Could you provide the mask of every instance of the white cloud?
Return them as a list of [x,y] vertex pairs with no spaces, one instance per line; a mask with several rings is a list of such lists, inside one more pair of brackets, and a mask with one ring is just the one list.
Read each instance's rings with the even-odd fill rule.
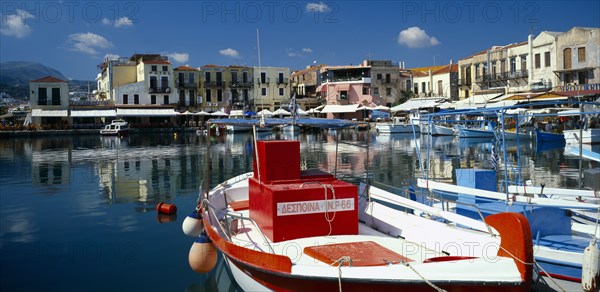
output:
[[114,27],[118,28],[124,26],[131,26],[133,25],[133,21],[127,17],[121,17],[115,20],[114,23],[106,17],[101,20],[102,24],[107,25],[114,25]]
[[112,43],[102,36],[89,32],[87,33],[78,33],[69,35],[68,38],[67,43],[70,44],[70,50],[77,51],[89,54],[94,55],[98,54],[97,49],[107,49],[113,47]]
[[301,55],[295,52],[288,52],[288,56],[291,57],[301,57]]
[[104,60],[112,60],[120,58],[120,56],[115,54],[112,54],[108,53],[107,55],[106,53],[103,59]]
[[34,19],[34,16],[28,12],[23,10],[17,9],[15,14],[4,16],[0,28],[0,32],[2,35],[13,36],[17,38],[21,38],[25,37],[30,34],[32,30],[30,26],[25,23],[25,19]]
[[434,46],[440,44],[437,38],[428,35],[425,30],[418,27],[410,27],[400,32],[398,38],[398,42],[399,44],[408,46],[410,48],[418,48],[429,47]]
[[311,53],[314,51],[310,48],[303,48],[302,51],[306,53]]
[[133,24],[132,20],[127,17],[122,17],[115,20],[114,26],[118,28],[118,27],[125,26],[132,26]]
[[329,10],[329,6],[322,2],[318,2],[320,3],[308,3],[306,6],[306,10],[309,12],[325,12]]
[[230,57],[235,58],[240,58],[239,52],[237,50],[230,48],[225,49],[219,50],[219,54]]
[[178,63],[184,63],[188,61],[189,59],[189,54],[187,53],[180,53],[175,52],[171,53],[167,53],[166,55],[172,60],[173,60]]

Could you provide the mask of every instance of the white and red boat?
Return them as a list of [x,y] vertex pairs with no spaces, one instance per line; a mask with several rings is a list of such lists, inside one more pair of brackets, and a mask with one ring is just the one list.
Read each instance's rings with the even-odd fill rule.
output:
[[[501,213],[485,218],[485,223],[478,221],[481,228],[470,229],[456,228],[461,222],[453,224],[442,223],[415,215],[408,209],[426,208],[407,199],[381,191],[367,191],[354,185],[337,179],[331,174],[316,170],[300,171],[300,147],[298,141],[255,141],[254,171],[229,179],[203,194],[199,208],[203,216],[204,230],[212,245],[222,253],[237,283],[246,291],[272,290],[281,291],[313,290],[318,291],[396,291],[403,288],[412,291],[439,289],[450,291],[529,291],[531,286],[533,255],[530,227],[525,216],[514,213]],[[436,212],[435,216],[445,216],[434,209],[420,212]],[[195,260],[196,256],[190,253],[190,263]]]

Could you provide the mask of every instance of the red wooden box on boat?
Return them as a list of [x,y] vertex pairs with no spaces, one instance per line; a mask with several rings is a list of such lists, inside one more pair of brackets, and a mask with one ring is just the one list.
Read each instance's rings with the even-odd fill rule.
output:
[[[264,234],[274,242],[314,236],[335,235],[351,235],[358,234],[358,210],[357,187],[349,183],[330,179],[318,184],[314,179],[304,184],[302,180],[291,183],[260,184],[257,179],[249,178],[249,198],[250,216],[261,228]],[[333,191],[328,187],[326,195],[324,185],[331,186],[335,191],[335,200]]]
[[257,178],[260,171],[260,177],[261,181],[266,182],[281,180],[295,180],[300,178],[300,150],[299,141],[257,141],[257,147],[259,159],[258,162],[258,170],[256,167],[256,156],[254,162],[254,177]]

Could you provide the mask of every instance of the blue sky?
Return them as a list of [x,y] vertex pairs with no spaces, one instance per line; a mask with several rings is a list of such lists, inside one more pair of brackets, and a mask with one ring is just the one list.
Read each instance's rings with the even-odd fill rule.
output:
[[69,78],[93,80],[98,72],[96,66],[107,56],[117,55],[125,58],[135,53],[160,53],[168,55],[174,66],[186,64],[196,68],[206,64],[258,66],[257,29],[260,35],[261,66],[280,66],[301,69],[313,63],[335,65],[357,64],[365,59],[389,59],[395,62],[404,61],[407,68],[446,64],[493,46],[525,41],[528,34],[536,35],[543,31],[565,31],[574,26],[600,27],[600,1],[307,1],[150,1],[136,2],[114,1],[1,1],[0,61],[35,61],[57,69]]

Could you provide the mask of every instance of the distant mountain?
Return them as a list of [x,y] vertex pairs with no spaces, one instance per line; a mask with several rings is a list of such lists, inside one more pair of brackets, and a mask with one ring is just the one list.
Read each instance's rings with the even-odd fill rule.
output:
[[45,66],[39,63],[23,61],[12,61],[10,62],[4,62],[0,63],[0,92],[5,92],[10,96],[19,99],[26,99],[28,95],[29,82],[38,79],[48,76],[52,76],[67,81],[69,85],[69,90],[73,92],[84,92],[96,90],[96,81],[74,80],[69,80],[59,71],[53,68]]
[[0,63],[0,84],[9,85],[28,85],[29,81],[45,77],[49,75],[67,81],[69,80],[59,71],[53,68],[45,66],[39,63],[22,61],[12,61],[10,62],[4,62]]

